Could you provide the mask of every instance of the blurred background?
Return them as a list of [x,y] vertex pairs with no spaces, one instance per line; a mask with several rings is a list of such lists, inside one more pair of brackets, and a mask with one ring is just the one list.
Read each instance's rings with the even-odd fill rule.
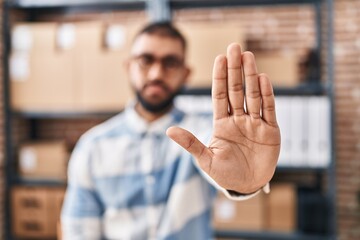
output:
[[70,154],[76,142],[85,131],[121,111],[132,95],[122,64],[128,55],[134,34],[148,21],[172,20],[188,39],[188,63],[194,69],[189,86],[176,100],[176,104],[185,111],[211,111],[210,89],[212,64],[215,56],[226,51],[226,46],[232,42],[239,42],[244,49],[255,52],[259,70],[268,74],[275,87],[278,120],[282,133],[282,147],[278,167],[271,183],[272,191],[270,195],[260,195],[248,201],[232,202],[219,195],[214,205],[213,222],[217,239],[336,239],[349,240],[360,239],[360,93],[360,0],[198,0],[194,1],[178,0],[108,0],[104,1],[88,0],[1,0],[1,40],[0,90],[1,100],[0,161],[0,239],[58,239],[58,221],[66,183],[66,169]]

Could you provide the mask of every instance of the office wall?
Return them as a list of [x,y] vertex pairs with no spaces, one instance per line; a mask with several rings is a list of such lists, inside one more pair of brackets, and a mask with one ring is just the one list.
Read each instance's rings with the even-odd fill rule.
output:
[[360,15],[360,1],[354,0],[335,0],[335,17],[334,21],[335,31],[335,43],[334,47],[335,59],[335,104],[336,121],[335,128],[336,132],[337,174],[337,202],[338,222],[339,238],[345,240],[356,239],[360,239],[360,144],[360,123],[359,119],[360,115],[360,83],[359,79],[360,75]]

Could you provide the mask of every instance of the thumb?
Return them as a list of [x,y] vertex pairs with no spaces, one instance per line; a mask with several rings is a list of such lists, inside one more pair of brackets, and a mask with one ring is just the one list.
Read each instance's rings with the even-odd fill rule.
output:
[[178,127],[171,127],[167,129],[166,133],[169,137],[195,157],[198,161],[205,159],[208,159],[210,150],[193,135],[193,134],[186,130]]

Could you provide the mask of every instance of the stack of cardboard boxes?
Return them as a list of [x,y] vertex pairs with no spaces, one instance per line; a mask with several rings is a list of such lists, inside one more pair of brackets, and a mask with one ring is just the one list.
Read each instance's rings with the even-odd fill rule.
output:
[[81,22],[64,24],[52,23],[30,23],[18,24],[13,28],[12,45],[10,64],[12,108],[19,111],[110,111],[121,110],[131,94],[124,66],[124,62],[129,54],[132,38],[139,24],[124,26],[117,24],[107,26],[98,22]]
[[[31,238],[35,239],[54,238],[57,232],[57,222],[59,221],[61,209],[65,191],[65,187],[45,187],[35,186],[31,187],[21,186],[17,186],[11,189],[11,207],[13,232],[16,237],[23,238]],[[19,149],[18,160],[18,167],[19,175],[22,179],[29,180],[38,180],[62,182],[65,184],[67,173],[67,167],[69,156],[66,145],[64,141],[36,141],[22,144]]]
[[[246,33],[243,32],[241,24],[234,22],[215,23],[203,22],[179,23],[176,24],[184,34],[188,42],[187,60],[192,69],[192,73],[190,77],[189,88],[196,88],[211,87],[212,75],[212,70],[215,57],[220,54],[226,54],[226,47],[231,43],[236,42],[240,44],[243,51],[247,51],[246,42]],[[267,73],[275,87],[295,87],[300,84],[300,63],[298,58],[293,51],[274,51],[270,52],[255,52],[255,56],[259,73]]]
[[25,187],[13,187],[11,196],[12,200],[11,204],[12,210],[12,224],[13,228],[12,230],[16,237],[23,238],[41,239],[46,238],[54,238],[57,234],[57,224],[59,220],[62,204],[63,203],[65,188]]
[[[10,65],[12,107],[20,111],[120,111],[132,95],[124,65],[129,56],[133,38],[143,23],[136,23],[124,25],[115,23],[109,25],[99,22],[79,22],[66,24],[52,23],[26,23],[14,25],[12,36],[12,47]],[[227,45],[233,42],[239,42],[246,51],[246,37],[240,25],[233,23],[221,24],[201,23],[177,23],[178,28],[183,32],[188,42],[187,60],[192,70],[189,86],[198,88],[211,86],[212,70],[214,59],[218,54],[225,54]],[[299,84],[299,65],[296,56],[288,52],[284,54],[279,52],[265,53],[258,52],[256,56],[259,72],[267,72],[275,86],[293,87]]]

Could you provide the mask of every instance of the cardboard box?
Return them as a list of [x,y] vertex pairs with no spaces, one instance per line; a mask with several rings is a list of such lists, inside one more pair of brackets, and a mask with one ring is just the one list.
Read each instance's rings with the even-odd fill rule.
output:
[[12,107],[16,110],[41,111],[47,109],[52,111],[70,109],[73,107],[74,88],[73,61],[73,53],[70,51],[59,51],[56,47],[56,34],[57,24],[53,23],[21,23],[14,26],[13,31],[13,43],[12,52],[10,57],[11,99]]
[[58,234],[58,224],[60,221],[61,212],[65,194],[65,189],[61,188],[51,188],[53,189],[48,189],[48,193],[49,193],[48,197],[50,204],[49,203],[50,209],[49,220],[52,224],[50,226],[50,232]]
[[49,232],[48,226],[49,226],[48,222],[47,221],[43,216],[34,214],[30,215],[25,214],[21,216],[14,222],[14,233],[17,237],[30,238],[37,238],[35,239],[51,237],[52,236]]
[[[11,92],[11,104],[14,109],[20,111],[120,111],[132,95],[125,70],[124,63],[129,54],[133,38],[142,23],[136,23],[124,25],[116,24],[108,27],[99,22],[80,22],[72,24],[43,23],[19,24],[14,27],[14,44],[10,58]],[[24,36],[32,40],[25,42],[21,40]]]
[[54,210],[53,195],[57,196],[64,195],[65,188],[48,188],[26,187],[13,187],[11,194],[11,205],[13,233],[16,237],[23,238],[34,238],[38,239],[56,237],[56,225],[59,218],[59,210],[55,208]]
[[[76,65],[76,75],[80,85],[77,96],[78,107],[83,110],[108,111],[121,110],[133,95],[125,69],[125,61],[129,56],[133,38],[135,33],[141,25],[135,23],[127,25],[114,24],[107,26],[97,23],[84,23],[82,24],[77,24],[78,34],[78,40],[80,44],[77,48],[79,52]],[[117,41],[110,38],[106,44],[106,36],[111,29],[117,29],[119,36]],[[90,41],[87,39],[93,39]]]
[[124,55],[114,52],[104,52],[99,55],[92,54],[84,55],[80,65],[79,71],[81,71],[81,77],[79,78],[82,86],[79,90],[78,99],[77,101],[79,109],[93,111],[121,111],[133,95],[125,70],[124,63],[125,60]]
[[[25,55],[13,53],[11,57],[13,61],[26,62],[24,68],[27,68],[28,74],[24,74],[24,78],[19,77],[18,79],[12,76],[11,83],[11,104],[14,109],[20,111],[65,111],[73,108],[74,104],[75,88],[74,75],[71,69],[73,68],[72,55],[67,52],[63,52],[53,53],[49,52],[47,53],[39,53],[27,56]],[[12,63],[14,64],[13,68],[16,68],[17,63]]]
[[257,65],[258,71],[260,73],[266,73],[269,77],[273,85],[279,87],[294,87],[300,84],[300,66],[298,62],[298,58],[293,54],[283,54],[279,52],[266,53],[262,53],[258,52],[259,53],[255,53],[255,57]]
[[297,220],[297,200],[296,189],[294,185],[289,183],[285,183],[281,184],[274,184],[271,188],[271,192],[268,196],[267,205],[268,212],[267,221],[267,230],[276,231],[287,232],[291,232],[296,230]]
[[256,196],[248,200],[242,201],[234,201],[227,198],[220,192],[215,202],[214,209],[213,223],[214,227],[218,230],[262,230],[265,228],[266,210],[264,207],[264,197],[265,197],[264,193],[260,193]]
[[65,180],[67,175],[67,165],[69,158],[69,154],[66,147],[65,142],[60,141],[48,142],[36,142],[28,143],[21,145],[19,152],[19,172],[21,177],[35,179],[63,180]]
[[189,87],[211,87],[212,79],[212,73],[215,57],[220,54],[226,54],[227,46],[231,43],[236,42],[240,43],[243,49],[246,49],[244,38],[241,30],[241,26],[237,23],[231,22],[219,24],[220,23],[204,22],[198,22],[192,23],[178,23],[176,24],[185,36],[188,44],[187,55],[188,64],[193,69],[190,78]]

